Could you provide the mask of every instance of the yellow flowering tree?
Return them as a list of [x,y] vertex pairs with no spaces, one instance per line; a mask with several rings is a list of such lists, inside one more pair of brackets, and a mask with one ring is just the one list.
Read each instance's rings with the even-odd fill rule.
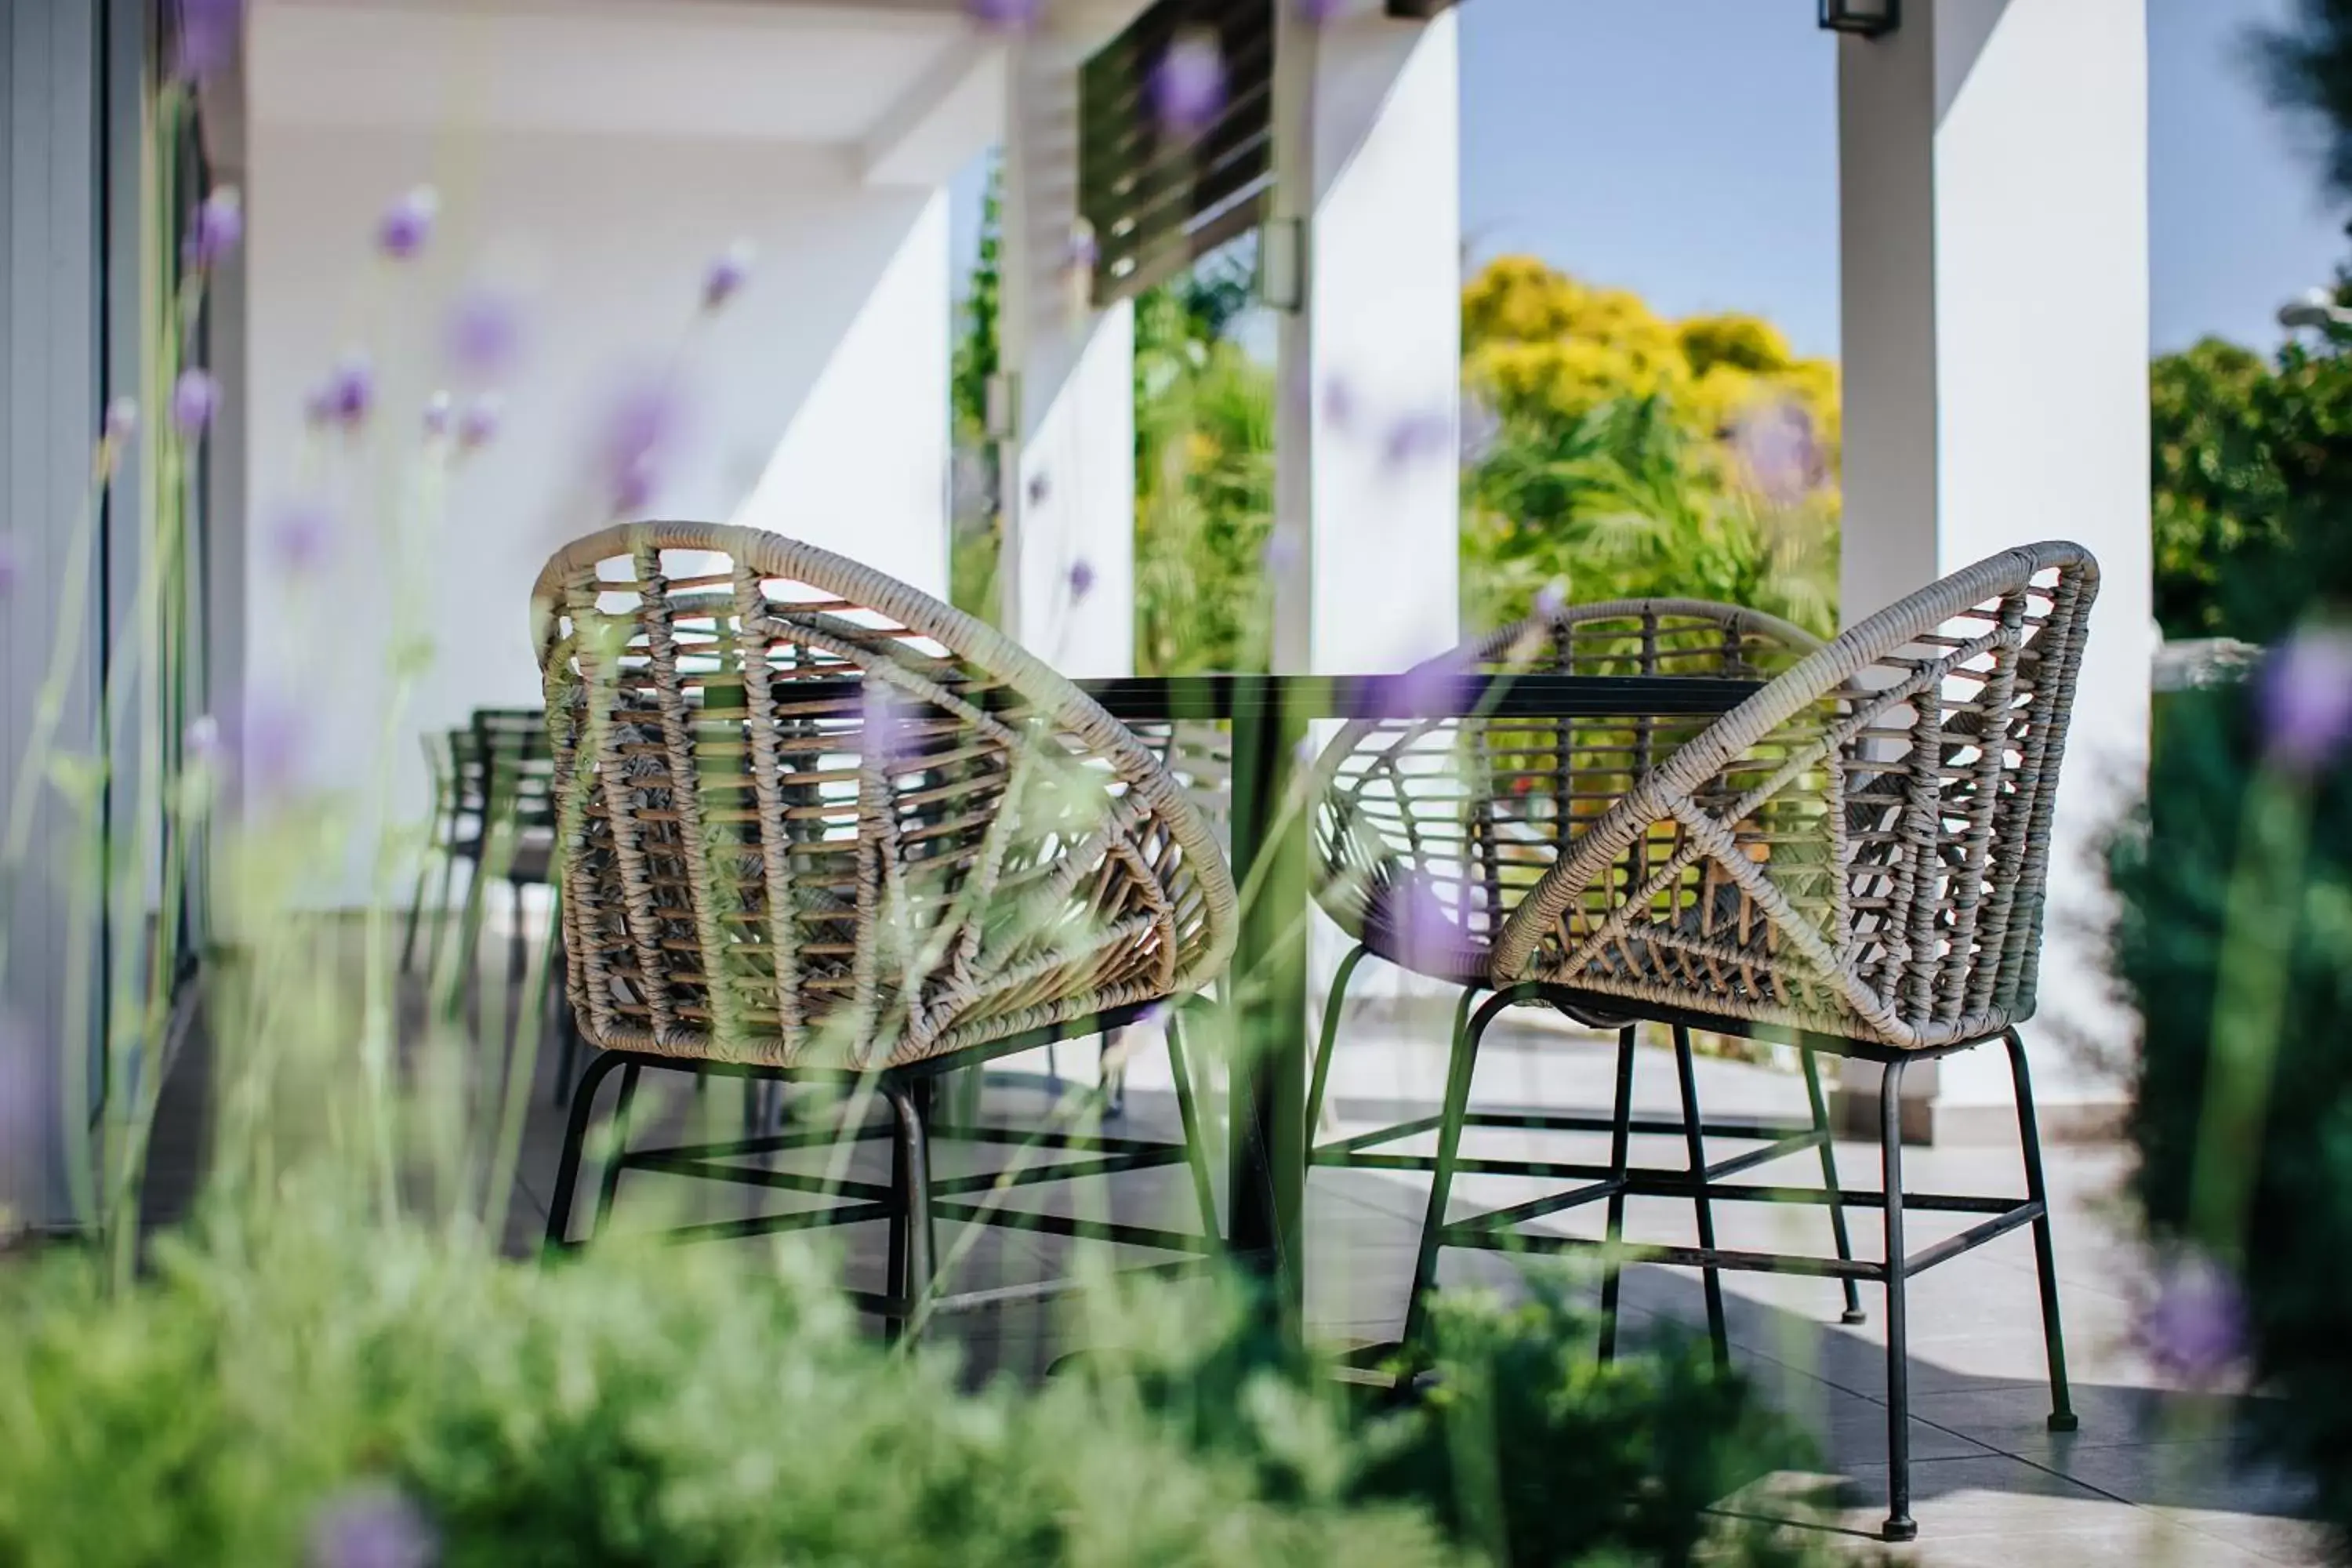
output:
[[1484,409],[1492,433],[1465,477],[1464,590],[1468,620],[1481,627],[1523,614],[1545,584],[1560,581],[1579,602],[1627,595],[1681,595],[1753,604],[1822,632],[1833,626],[1840,392],[1834,362],[1796,355],[1778,329],[1753,315],[1726,314],[1665,319],[1629,290],[1593,287],[1528,257],[1494,260],[1465,289],[1465,390]]

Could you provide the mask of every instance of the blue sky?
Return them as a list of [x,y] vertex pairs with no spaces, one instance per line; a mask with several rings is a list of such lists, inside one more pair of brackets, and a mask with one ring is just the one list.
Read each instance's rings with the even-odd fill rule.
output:
[[[1475,257],[1528,250],[1585,278],[1636,289],[1668,314],[1737,308],[1772,318],[1803,353],[1835,353],[1838,331],[1834,40],[1813,25],[1816,0],[1469,0],[1463,9],[1464,224]],[[2244,68],[2240,40],[2250,24],[2285,17],[2293,0],[2150,0],[2151,330],[2159,353],[2212,332],[2265,347],[2278,337],[2272,315],[2281,300],[2326,278],[2352,249],[2290,127],[2265,105]],[[958,201],[960,250],[968,256],[975,194],[967,181]]]

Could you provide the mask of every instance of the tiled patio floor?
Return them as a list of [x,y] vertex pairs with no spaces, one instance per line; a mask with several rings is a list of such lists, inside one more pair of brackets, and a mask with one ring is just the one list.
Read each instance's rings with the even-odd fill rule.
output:
[[[1915,1279],[1911,1290],[1914,1487],[1921,1539],[1895,1560],[1948,1565],[2126,1563],[2231,1565],[2319,1561],[2316,1531],[2298,1518],[2299,1486],[2240,1460],[2233,1447],[2243,1400],[2170,1390],[2132,1342],[2128,1328],[2146,1265],[2115,1194],[2126,1166],[2119,1148],[2074,1145],[2048,1150],[2064,1315],[2081,1431],[2050,1434],[2030,1240],[2021,1230]],[[1783,1491],[1801,1492],[1839,1528],[1873,1536],[1884,1510],[1885,1373],[1879,1291],[1864,1287],[1865,1324],[1841,1327],[1839,1287],[1817,1279],[1730,1273],[1725,1277],[1734,1354],[1819,1440],[1823,1479],[1786,1478],[1725,1505],[1783,1513]],[[1313,1331],[1331,1342],[1393,1338],[1399,1330],[1425,1189],[1417,1177],[1321,1170],[1309,1180],[1307,1312]],[[1366,1026],[1346,1036],[1331,1093],[1339,1128],[1349,1132],[1433,1109],[1444,1066],[1432,1032]],[[1477,1086],[1482,1103],[1552,1107],[1604,1104],[1611,1068],[1607,1041],[1504,1025],[1490,1036]],[[1052,1307],[1025,1306],[946,1320],[942,1330],[965,1346],[972,1376],[1039,1376],[1068,1344]],[[1171,1168],[1060,1188],[1024,1188],[1024,1203],[1081,1204],[1181,1228],[1193,1214],[1184,1172]],[[1702,1059],[1699,1094],[1710,1114],[1802,1113],[1801,1079],[1735,1062]],[[2010,1194],[2022,1189],[2013,1146],[1909,1151],[1912,1188]],[[1067,1244],[1051,1237],[985,1230],[959,1264],[959,1285],[1045,1278],[1065,1271]],[[537,1244],[562,1131],[551,1093],[541,1093],[530,1122],[509,1242],[520,1253]],[[1717,1214],[1723,1246],[1828,1247],[1822,1210],[1726,1204]],[[1634,1325],[1668,1319],[1704,1323],[1696,1273],[1640,1266],[1627,1272],[1624,1300]],[[710,1185],[632,1173],[613,1218],[616,1228],[665,1222],[683,1205],[709,1215]],[[1160,1052],[1147,1047],[1133,1069],[1126,1130],[1172,1133],[1175,1119]],[[1628,1221],[1633,1240],[1692,1242],[1687,1205],[1637,1199]],[[1051,1100],[1039,1076],[992,1081],[986,1095],[990,1119],[1035,1117]],[[740,1125],[739,1089],[671,1095],[668,1120]],[[1670,1056],[1644,1050],[1636,1073],[1636,1107],[1673,1114],[1676,1106]],[[1514,1289],[1517,1266],[1495,1254],[1448,1252],[1443,1279]],[[1505,1177],[1459,1180],[1456,1213],[1529,1196],[1533,1188]],[[859,1282],[879,1288],[879,1226],[837,1231]],[[1876,1185],[1874,1151],[1845,1143],[1837,1150],[1843,1181]],[[1604,1159],[1604,1140],[1550,1138],[1550,1158]],[[1678,1164],[1679,1140],[1637,1139],[1636,1160]],[[1819,1174],[1810,1155],[1768,1170],[1769,1180],[1808,1184]],[[1855,1248],[1867,1258],[1879,1250],[1875,1215],[1855,1210]],[[1061,1047],[1065,1072],[1091,1071],[1092,1045]],[[883,1144],[862,1148],[858,1175],[882,1180]],[[1914,1249],[1943,1234],[1935,1216],[1914,1217]],[[1561,1223],[1597,1236],[1598,1205]],[[943,1147],[942,1170],[970,1169],[969,1155]],[[940,1250],[952,1255],[963,1227],[941,1226]],[[1496,1134],[1484,1148],[1500,1153],[1524,1134]],[[733,1215],[766,1194],[726,1195]]]

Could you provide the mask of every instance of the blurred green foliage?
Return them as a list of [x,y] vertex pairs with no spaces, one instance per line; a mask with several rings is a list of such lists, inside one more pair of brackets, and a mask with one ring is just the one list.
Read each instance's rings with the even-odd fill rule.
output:
[[[2224,636],[2271,642],[2296,623],[2314,597],[2352,598],[2352,360],[2340,336],[2288,343],[2269,363],[2245,349],[2210,338],[2150,367],[2156,617],[2169,637]],[[2339,287],[2339,297],[2352,300],[2352,288]]]
[[[1738,314],[1663,319],[1629,291],[1593,288],[1529,258],[1507,257],[1487,265],[1464,291],[1464,378],[1474,437],[1463,458],[1462,604],[1466,628],[1478,631],[1525,615],[1548,584],[1564,583],[1571,601],[1676,595],[1756,605],[1826,636],[1836,625],[1840,409],[1834,363],[1797,355],[1769,322]],[[1136,301],[1136,659],[1145,674],[1265,668],[1270,653],[1275,371],[1244,344],[1253,260],[1245,241]],[[961,488],[952,551],[951,590],[960,606],[992,616],[1001,538],[993,451],[982,440],[986,384],[997,366],[1001,266],[1000,203],[992,188],[955,363],[956,430],[982,482]],[[1780,432],[1771,474],[1757,473],[1759,422]]]
[[[2352,769],[2341,764],[2313,781],[2286,780],[2263,767],[2257,704],[2244,687],[2168,694],[2144,816],[2115,842],[2110,876],[2119,900],[2115,968],[2143,1024],[2127,1131],[2138,1155],[2132,1185],[2157,1237],[2208,1249],[2242,1277],[2257,1384],[2273,1396],[2252,1404],[2260,1439],[2315,1482],[2321,1513],[2352,1542],[2352,1340],[2346,1333],[2352,1294],[2352,1054],[2344,1045],[2352,1025]],[[2231,1047],[2219,1015],[2232,966],[2252,952],[2278,973],[2250,997],[2242,973],[2228,1001],[2273,1053],[2246,1126],[2230,1129],[2218,1152],[2231,1169],[2219,1173],[2202,1159],[2216,1103],[2217,1063]],[[2271,858],[2273,884],[2250,890],[2233,886],[2249,867],[2249,837],[2263,802],[2303,821],[2308,838]],[[2210,1236],[2210,1185],[2221,1174],[2243,1197],[2228,1205],[2228,1234]],[[2233,891],[2240,919],[2251,928],[2231,930]]]
[[[1090,1336],[1104,1346],[1034,1392],[1002,1384],[967,1392],[947,1351],[898,1354],[861,1334],[820,1250],[609,1246],[556,1267],[505,1262],[461,1233],[361,1219],[292,1180],[266,1220],[223,1220],[160,1246],[150,1278],[113,1293],[78,1252],[0,1268],[0,1561],[23,1568],[245,1567],[322,1561],[313,1539],[322,1511],[357,1496],[407,1500],[453,1568],[573,1564],[1158,1564],[1347,1563],[1352,1568],[1501,1563],[1827,1563],[1828,1544],[1703,1511],[1722,1492],[1799,1457],[1786,1432],[1687,1342],[1597,1369],[1583,1321],[1555,1302],[1509,1313],[1473,1300],[1448,1304],[1431,1402],[1387,1412],[1360,1405],[1305,1363],[1259,1352],[1240,1299],[1207,1287],[1092,1297]],[[382,1549],[336,1563],[410,1562]]]

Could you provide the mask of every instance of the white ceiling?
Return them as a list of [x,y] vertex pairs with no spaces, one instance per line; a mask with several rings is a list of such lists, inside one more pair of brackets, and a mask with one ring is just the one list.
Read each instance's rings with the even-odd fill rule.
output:
[[255,8],[247,74],[250,111],[257,121],[310,126],[461,128],[748,139],[845,146],[865,159],[869,170],[887,164],[903,143],[971,156],[992,140],[1003,112],[1002,53],[966,19],[956,0],[266,0]]

